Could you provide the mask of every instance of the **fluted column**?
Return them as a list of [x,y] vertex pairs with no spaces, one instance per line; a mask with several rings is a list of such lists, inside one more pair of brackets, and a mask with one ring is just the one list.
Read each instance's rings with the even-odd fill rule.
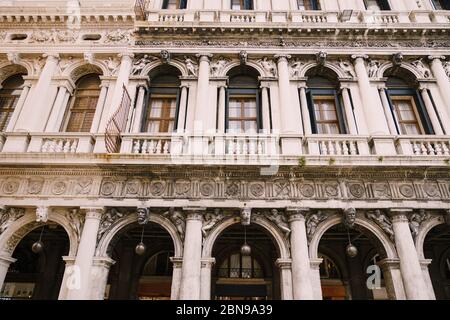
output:
[[106,104],[106,100],[109,90],[110,85],[109,81],[102,80],[101,86],[100,84],[101,89],[98,102],[96,108],[96,112],[95,112],[91,128],[91,133],[98,133],[100,128],[100,124],[105,108]]
[[172,281],[171,290],[171,300],[178,300],[179,298],[181,282],[182,268],[183,259],[180,257],[171,257],[170,259],[173,265]]
[[223,84],[219,86],[219,90],[218,111],[218,128],[217,126],[218,133],[222,134],[226,132],[225,131],[226,125],[225,126],[226,112],[225,108],[226,102],[226,84]]
[[294,300],[314,300],[314,295],[311,283],[311,275],[310,264],[306,231],[305,216],[308,213],[309,209],[297,208],[288,208],[287,213],[289,220],[291,231],[291,238],[290,240],[291,244],[292,266],[293,292],[293,296]]
[[300,95],[301,109],[303,122],[304,134],[307,135],[312,135],[311,118],[309,112],[308,103],[306,93],[306,88],[307,90],[306,84],[304,84],[300,86]]
[[420,89],[421,95],[425,105],[427,112],[432,124],[435,134],[439,135],[443,135],[444,133],[438,117],[435,110],[434,106],[429,95],[428,88],[425,86],[421,86]]
[[146,95],[146,86],[142,84],[138,86],[138,92],[136,102],[136,107],[134,116],[132,124],[132,128],[131,132],[134,133],[140,133],[141,131],[143,118],[145,102],[144,100]]
[[64,115],[66,111],[67,105],[67,98],[66,100],[67,95],[70,95],[74,88],[70,81],[65,81],[58,85],[58,92],[50,114],[45,130],[45,132],[59,132],[61,127]]
[[[17,122],[16,131],[39,132],[43,132],[52,106],[49,102],[54,100],[49,96],[53,94],[53,89],[50,91],[52,79],[59,62],[59,56],[56,54],[48,54],[43,56],[47,58],[45,65],[42,70],[38,80],[34,88],[33,87],[32,99],[27,99],[27,103],[24,107],[24,111],[26,115],[33,115],[33,117],[23,116],[19,118]],[[56,86],[54,90],[56,91]]]
[[186,229],[184,243],[182,274],[180,292],[180,300],[200,300],[200,288],[201,266],[202,236],[202,230],[203,212],[207,209],[203,208],[186,208]]
[[211,300],[211,275],[212,269],[216,261],[215,258],[203,258],[201,261],[201,281],[200,300]]
[[449,76],[446,72],[443,65],[443,60],[445,60],[445,56],[428,56],[431,61],[431,68],[434,75],[437,81],[438,86],[444,101],[447,107],[447,110],[450,111],[450,83]]
[[96,247],[97,235],[102,215],[104,212],[104,208],[85,208],[86,214],[85,221],[75,261],[74,267],[78,268],[80,277],[80,287],[70,289],[68,293],[68,300],[85,300],[90,298],[90,282],[91,278],[90,276]]
[[188,90],[188,86],[186,83],[182,83],[181,88],[180,102],[178,118],[177,131],[183,133],[185,132],[186,115],[187,111],[187,106]]
[[271,133],[271,122],[269,96],[269,88],[267,84],[262,84],[261,87],[261,99],[263,128],[264,133],[269,134]]
[[10,132],[14,131],[15,126],[25,104],[29,94],[30,93],[31,83],[27,81],[27,82],[24,83],[22,91],[18,102],[15,108],[12,116],[9,122],[7,127],[6,132]]
[[5,256],[0,256],[0,291],[4,284],[4,281],[8,272],[8,271],[10,264],[15,262],[18,261],[10,256],[9,257]]
[[386,119],[383,112],[379,96],[375,94],[374,88],[372,88],[367,72],[365,61],[369,57],[366,55],[353,55],[355,71],[357,75],[360,94],[362,101],[369,131],[369,134],[374,135],[380,134],[385,135],[389,134],[389,130]]
[[345,86],[342,86],[341,91],[342,89],[342,95],[344,107],[346,118],[346,122],[348,126],[349,134],[356,135],[358,134],[358,132],[356,124],[351,101],[349,92],[349,88]]
[[199,54],[198,53],[199,61],[198,78],[195,113],[195,122],[197,122],[196,128],[200,128],[205,129],[210,125],[208,122],[209,116],[211,113],[209,102],[209,86],[210,64],[210,59],[212,55],[208,53],[203,53]]
[[391,134],[394,135],[398,134],[396,124],[395,125],[395,120],[392,112],[391,109],[386,90],[386,88],[384,85],[378,87],[379,92],[381,99],[385,115],[388,123],[389,129]]
[[407,214],[412,214],[412,209],[398,210],[391,209],[392,220],[395,239],[395,243],[400,261],[400,267],[407,300],[429,300],[428,289],[424,281],[421,267],[410,229]]

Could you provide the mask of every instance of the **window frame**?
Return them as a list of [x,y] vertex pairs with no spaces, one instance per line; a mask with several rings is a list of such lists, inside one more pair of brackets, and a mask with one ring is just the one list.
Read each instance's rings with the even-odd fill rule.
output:
[[[141,122],[140,133],[157,134],[166,134],[164,133],[170,134],[174,132],[178,129],[178,121],[180,105],[180,88],[174,87],[151,87],[148,92],[146,99],[145,111]],[[152,100],[155,96],[156,98],[167,97],[174,97],[176,102],[175,111],[173,131],[163,132],[150,132],[147,130],[149,123],[149,115],[151,110],[152,104]]]
[[[256,117],[256,122],[257,126],[255,134],[258,134],[262,128],[262,123],[261,108],[260,101],[261,103],[260,94],[260,89],[238,88],[226,88],[225,123],[225,130],[228,134],[233,132],[229,132],[230,125],[229,127],[230,119],[230,99],[236,96],[239,97],[255,97]],[[239,134],[246,134],[246,132],[242,132]]]

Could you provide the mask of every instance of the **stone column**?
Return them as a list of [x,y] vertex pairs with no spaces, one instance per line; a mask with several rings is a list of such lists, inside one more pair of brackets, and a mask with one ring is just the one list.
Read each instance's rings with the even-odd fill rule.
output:
[[171,286],[171,300],[179,300],[179,296],[181,283],[182,267],[183,258],[181,257],[171,257],[170,259],[173,265],[172,283]]
[[104,300],[105,296],[106,286],[107,288],[108,277],[111,266],[115,264],[114,260],[108,257],[93,257],[93,264],[91,270],[91,277],[90,300]]
[[281,259],[281,258],[276,260],[276,265],[279,269],[280,273],[281,299],[284,300],[293,300],[292,276],[292,261],[289,259]]
[[443,135],[444,133],[438,117],[435,110],[434,106],[429,95],[428,88],[425,86],[421,86],[420,89],[421,95],[425,105],[428,114],[432,124],[433,128],[434,131],[436,135]]
[[369,57],[366,55],[353,55],[355,71],[357,75],[360,94],[364,108],[366,118],[369,131],[369,134],[374,135],[378,134],[385,135],[389,134],[389,130],[386,119],[382,110],[379,96],[375,94],[374,88],[372,88],[367,72],[365,61]]
[[198,78],[195,113],[195,117],[194,122],[199,123],[193,127],[199,128],[199,126],[203,129],[209,126],[207,122],[209,117],[210,111],[208,110],[209,104],[209,86],[210,64],[210,59],[213,55],[206,53],[202,53],[197,55],[199,57],[199,61]]
[[186,116],[187,110],[188,87],[186,83],[182,83],[181,86],[181,90],[179,111],[178,118],[177,131],[180,133],[184,133],[185,131]]
[[200,300],[211,300],[211,275],[212,269],[216,261],[215,258],[203,258],[201,261],[201,283],[200,296]]
[[46,125],[45,132],[60,132],[61,127],[64,115],[68,106],[67,105],[67,101],[66,97],[72,93],[74,86],[70,81],[66,80],[58,85],[58,92],[50,114],[48,121]]
[[432,260],[430,259],[424,259],[420,261],[420,262],[422,269],[423,277],[428,289],[428,292],[430,300],[436,300],[436,296],[434,290],[434,289],[430,275],[429,268],[430,263],[431,265]]
[[69,290],[68,295],[68,300],[85,300],[90,298],[90,289],[91,269],[95,252],[97,240],[97,235],[102,215],[104,211],[104,208],[86,208],[86,216],[84,225],[79,245],[74,267],[78,267],[80,275],[80,288]]
[[134,116],[132,122],[132,127],[131,132],[134,133],[139,133],[141,132],[143,117],[145,110],[144,111],[145,102],[144,100],[146,95],[146,91],[147,89],[145,85],[141,84],[142,85],[138,85],[138,92],[136,102],[136,107]]
[[382,270],[389,299],[392,300],[406,300],[406,297],[400,269],[400,259],[384,259],[378,264]]
[[51,107],[49,104],[49,96],[52,92],[51,87],[52,78],[59,63],[59,56],[56,54],[48,54],[43,56],[47,58],[45,65],[42,70],[38,80],[33,90],[32,99],[29,99],[24,107],[24,112],[28,115],[32,113],[33,117],[23,116],[19,118],[17,122],[16,131],[37,132],[43,132],[48,119]]
[[219,86],[219,91],[218,112],[218,128],[217,126],[218,133],[223,134],[225,133],[226,127],[225,123],[226,119],[226,112],[225,108],[226,102],[226,84],[223,84]]
[[109,81],[102,80],[101,86],[100,84],[101,89],[98,102],[96,107],[96,111],[93,119],[91,129],[91,133],[95,133],[94,134],[99,132],[100,124],[101,119],[105,108],[107,95],[109,90]]
[[75,262],[75,257],[63,256],[62,258],[65,263],[65,270],[61,284],[58,300],[67,300],[68,289],[69,285],[68,280],[69,282],[69,278],[72,274],[73,268],[73,266]]
[[203,212],[207,209],[203,208],[186,208],[185,210],[187,214],[186,223],[186,229],[184,243],[182,274],[180,292],[180,300],[200,300],[200,286],[201,264],[202,238],[202,232]]
[[308,103],[306,93],[306,88],[307,90],[306,84],[302,84],[300,87],[300,95],[301,109],[303,122],[304,134],[307,135],[311,135],[312,133],[311,120],[309,112]]
[[266,84],[261,84],[261,99],[263,128],[264,133],[269,134],[271,133],[271,120],[269,98],[269,86]]
[[322,260],[324,259],[321,258],[317,259],[311,259],[310,261],[311,273],[311,283],[313,290],[314,296],[314,300],[323,300],[323,296],[322,289],[320,271],[320,264],[324,261]]
[[394,135],[398,134],[396,125],[394,117],[392,113],[385,86],[379,86],[378,88],[382,103],[385,115],[388,123],[389,129],[391,134]]
[[395,237],[395,243],[400,261],[400,267],[407,300],[429,300],[428,289],[423,278],[422,270],[420,264],[418,256],[411,233],[407,216],[407,214],[412,213],[413,209],[391,209],[392,220]]
[[31,85],[32,84],[28,81],[24,83],[23,87],[22,92],[16,106],[12,116],[9,122],[7,127],[6,132],[10,132],[14,131],[15,126],[27,99],[30,92]]
[[293,296],[294,300],[310,300],[314,299],[313,289],[311,283],[311,274],[307,238],[306,231],[305,216],[310,209],[296,208],[288,208],[287,213],[289,220],[291,231],[291,240],[292,270]]
[[446,72],[443,65],[443,60],[445,60],[445,56],[428,56],[431,61],[431,68],[434,75],[437,81],[441,94],[446,105],[449,112],[450,110],[450,82],[449,77]]
[[351,101],[349,92],[349,88],[345,86],[341,86],[344,107],[346,118],[346,122],[348,126],[349,134],[356,135],[358,134],[355,119],[353,112],[353,109]]
[[3,287],[4,283],[10,264],[15,262],[18,260],[16,259],[15,259],[10,256],[2,256],[4,255],[0,256],[0,291]]

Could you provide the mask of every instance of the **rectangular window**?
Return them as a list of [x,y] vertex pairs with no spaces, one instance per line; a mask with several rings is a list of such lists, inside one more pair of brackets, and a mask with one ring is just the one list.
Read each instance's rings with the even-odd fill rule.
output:
[[164,0],[163,3],[162,9],[173,9],[171,10],[180,9],[186,9],[187,7],[187,0]]
[[4,89],[0,91],[0,132],[5,131],[8,125],[21,94],[21,90],[16,90]]
[[335,96],[313,96],[314,114],[316,122],[317,134],[340,134],[342,133],[340,128]]
[[173,132],[175,123],[177,98],[176,96],[168,95],[155,95],[151,97],[150,104],[145,123],[144,132],[155,133],[166,133]]
[[425,131],[421,123],[420,118],[417,107],[414,97],[410,96],[390,96],[393,106],[394,112],[402,135],[421,135],[425,133]]
[[253,1],[251,0],[231,0],[231,9],[234,10],[253,10]]
[[297,9],[300,10],[304,11],[307,10],[320,10],[320,4],[318,0],[297,0]]
[[90,132],[97,105],[99,97],[99,89],[79,89],[76,94],[72,100],[72,106],[70,110],[70,114],[65,132]]
[[448,0],[432,0],[432,3],[435,10],[450,10],[450,1]]
[[390,7],[388,0],[365,0],[365,5],[367,10],[379,11],[380,10],[382,11],[391,10]]
[[231,96],[229,100],[228,109],[228,128],[229,132],[234,133],[256,133],[258,129],[257,114],[257,104],[255,96],[249,96],[243,95],[241,96]]

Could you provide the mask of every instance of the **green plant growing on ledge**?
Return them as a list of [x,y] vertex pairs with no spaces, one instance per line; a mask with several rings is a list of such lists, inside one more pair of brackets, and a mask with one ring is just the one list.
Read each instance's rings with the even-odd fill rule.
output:
[[331,157],[328,162],[330,166],[334,165],[336,161],[335,159]]
[[385,161],[384,160],[384,158],[385,157],[382,156],[378,157],[378,161],[381,162]]
[[304,168],[306,165],[306,158],[304,157],[300,157],[298,161],[298,167],[300,168]]
[[444,161],[446,165],[450,165],[450,159],[445,159]]

